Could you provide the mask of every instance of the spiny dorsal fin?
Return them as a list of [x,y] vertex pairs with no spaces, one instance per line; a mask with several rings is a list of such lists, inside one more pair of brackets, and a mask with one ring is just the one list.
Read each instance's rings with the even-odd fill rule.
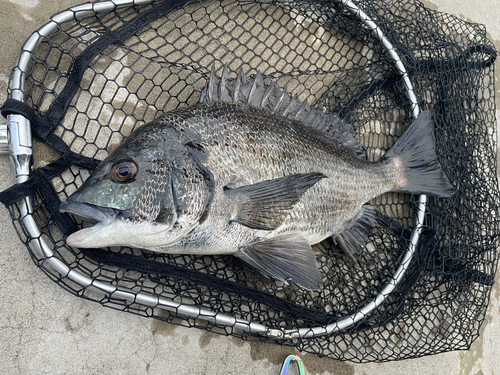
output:
[[277,99],[273,111],[274,112],[278,114],[283,114],[283,110],[287,105],[290,99],[288,93],[287,95],[286,88],[282,90],[281,90],[277,88],[277,94],[278,92]]
[[219,101],[218,92],[219,85],[219,81],[217,78],[215,70],[215,65],[216,64],[212,65],[210,76],[208,81],[201,93],[200,102],[214,102]]
[[252,87],[249,94],[248,100],[248,104],[258,107],[261,106],[262,100],[265,92],[265,88],[264,79],[261,73],[259,72],[258,71],[254,79]]
[[294,114],[293,117],[295,119],[297,111],[298,111],[303,104],[304,103],[300,102],[297,95],[295,95],[290,101],[286,107],[283,112],[284,117],[288,116],[289,113]]
[[275,92],[276,90],[280,90],[276,87],[276,82],[272,81],[265,91],[260,105],[262,108],[266,108],[266,107],[271,110],[275,107],[271,104],[268,103],[273,103],[276,101]]
[[249,79],[243,70],[244,69],[240,69],[236,81],[234,88],[233,99],[233,103],[247,103],[249,95],[253,82],[250,78]]
[[[233,95],[233,91],[232,93],[233,88],[232,85],[228,85],[227,83],[230,82],[229,70],[227,66],[228,65],[224,65],[223,72],[221,78],[221,83],[219,86],[219,96],[220,100],[224,102],[228,102],[232,101]],[[214,78],[215,76],[215,71],[213,74]],[[212,73],[211,76],[212,78]]]
[[297,111],[294,118],[296,120],[302,122],[307,118],[308,114],[312,111],[310,107],[306,104],[308,103],[303,101],[301,106]]
[[208,82],[201,94],[200,102],[230,102],[247,104],[269,110],[279,115],[302,122],[306,126],[314,129],[319,132],[354,151],[359,157],[366,157],[364,148],[355,137],[352,126],[335,115],[319,112],[313,109],[305,102],[301,102],[296,94],[293,98],[287,93],[286,89],[281,90],[273,80],[269,85],[265,85],[263,75],[258,71],[254,78],[249,78],[241,68],[236,79],[230,78],[228,66],[224,64],[221,80],[216,75],[215,66],[213,64]]

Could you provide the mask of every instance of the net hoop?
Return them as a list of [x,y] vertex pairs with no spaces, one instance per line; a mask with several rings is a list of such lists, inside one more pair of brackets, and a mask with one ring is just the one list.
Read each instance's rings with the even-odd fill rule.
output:
[[[268,327],[260,323],[236,318],[229,315],[192,305],[183,304],[145,292],[135,292],[130,289],[103,282],[70,268],[66,263],[56,257],[54,251],[43,238],[41,230],[34,218],[31,197],[24,198],[19,203],[22,218],[22,224],[30,237],[36,251],[43,261],[57,271],[62,277],[66,277],[85,288],[89,288],[99,293],[103,293],[109,297],[174,312],[192,318],[201,319],[220,326],[230,326],[248,333],[262,335],[272,339],[284,340],[324,336],[348,329],[365,318],[372,311],[383,304],[391,293],[396,289],[403,279],[412,261],[422,230],[428,196],[420,195],[416,206],[415,223],[408,246],[401,258],[401,262],[389,281],[375,297],[355,313],[344,317],[330,324],[319,327],[307,327],[291,329]],[[113,0],[95,4],[88,3],[73,7],[54,16],[30,37],[24,45],[11,79],[11,91],[10,98],[25,102],[24,88],[25,72],[32,56],[39,44],[54,33],[60,24],[77,18],[82,19],[95,14],[109,12],[117,9],[151,4],[155,0]],[[8,116],[8,128],[10,135],[10,153],[14,162],[18,184],[25,182],[30,177],[32,150],[32,138],[29,120],[21,115],[13,114]],[[354,3],[348,0],[333,0],[358,19],[379,41],[387,53],[403,83],[406,95],[411,104],[412,118],[418,117],[420,110],[409,76],[397,52],[374,21]],[[189,2],[183,0],[180,5]]]

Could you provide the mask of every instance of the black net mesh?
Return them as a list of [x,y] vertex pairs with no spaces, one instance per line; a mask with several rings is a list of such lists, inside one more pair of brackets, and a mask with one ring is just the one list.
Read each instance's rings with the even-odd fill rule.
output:
[[[141,6],[120,7],[104,12],[75,12],[72,20],[58,24],[54,35],[44,36],[33,54],[25,78],[25,100],[40,122],[36,135],[61,153],[60,162],[37,170],[30,188],[34,217],[42,232],[39,236],[30,235],[25,228],[23,203],[9,204],[13,222],[37,264],[51,279],[73,294],[119,310],[251,340],[272,340],[263,335],[248,334],[236,324],[228,325],[208,319],[203,310],[198,317],[188,317],[179,305],[195,306],[274,328],[322,327],[359,311],[381,292],[391,280],[409,246],[419,197],[389,192],[371,203],[392,220],[372,232],[366,250],[358,257],[358,267],[328,240],[314,247],[323,279],[322,291],[310,292],[265,278],[234,257],[169,255],[128,248],[78,250],[67,246],[64,240],[72,221],[57,212],[57,206],[82,184],[92,167],[137,127],[172,109],[197,103],[214,63],[220,75],[224,63],[234,72],[242,68],[249,76],[258,72],[316,108],[335,113],[352,124],[370,159],[375,161],[392,145],[412,121],[412,106],[406,95],[403,81],[378,39],[354,15],[334,1],[231,1],[181,3],[157,2]],[[429,198],[422,236],[401,283],[386,297],[383,304],[346,329],[324,336],[273,341],[323,356],[361,362],[409,358],[468,347],[477,336],[485,314],[497,264],[498,202],[494,108],[494,62],[496,53],[483,27],[426,8],[415,0],[371,0],[358,3],[395,47],[408,72],[421,106],[434,114],[439,160],[457,191],[450,199]],[[101,282],[135,292],[138,299],[128,301],[98,289]],[[129,35],[124,30],[157,6],[164,5],[163,12]],[[170,310],[142,302],[140,292],[171,300]],[[96,57],[87,58],[102,36],[113,36]],[[69,267],[63,274],[46,260],[55,256]],[[92,283],[77,283],[72,275],[73,270],[92,278]],[[54,252],[42,255],[37,247],[43,240]],[[67,82],[81,76],[73,96]],[[65,111],[57,122],[57,111]],[[86,57],[91,63],[80,66]]]

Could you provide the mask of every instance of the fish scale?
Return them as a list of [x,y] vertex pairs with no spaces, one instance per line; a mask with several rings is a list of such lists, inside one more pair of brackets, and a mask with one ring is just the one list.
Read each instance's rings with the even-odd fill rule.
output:
[[[337,244],[352,257],[363,249],[367,238],[377,221],[377,212],[368,202],[379,195],[390,191],[420,193],[445,197],[453,195],[453,188],[439,166],[434,148],[433,125],[429,112],[423,113],[377,163],[366,160],[363,148],[356,139],[351,126],[333,114],[319,112],[279,88],[275,82],[265,83],[265,77],[259,73],[250,78],[241,70],[233,80],[226,66],[219,81],[213,69],[198,105],[176,109],[136,130],[104,160],[79,189],[62,204],[60,210],[99,221],[95,225],[72,234],[66,240],[69,245],[80,247],[129,246],[176,254],[234,254],[262,273],[286,283],[292,282],[305,289],[316,290],[320,288],[321,278],[311,246],[331,236]],[[125,160],[136,165],[134,178],[123,184],[110,175],[114,165]],[[169,168],[154,169],[153,165],[165,165]],[[162,181],[167,186],[157,187]]]
[[[214,174],[219,188],[229,185],[235,187],[233,179],[241,177],[227,171],[233,170],[235,165],[244,170],[249,178],[245,181],[240,180],[240,184],[248,185],[264,180],[270,180],[288,175],[314,171],[323,173],[329,177],[306,192],[303,198],[305,208],[295,213],[293,209],[289,217],[301,217],[300,221],[291,222],[286,220],[288,228],[292,230],[307,226],[309,221],[318,221],[318,216],[334,210],[343,218],[337,221],[323,220],[322,226],[316,227],[314,231],[322,233],[324,237],[339,233],[343,222],[352,218],[358,213],[365,202],[393,188],[395,176],[389,173],[394,169],[382,163],[372,163],[354,156],[345,160],[343,147],[334,155],[335,150],[331,146],[309,134],[307,129],[301,128],[297,123],[292,127],[281,118],[275,117],[269,122],[269,113],[259,109],[238,104],[215,103],[197,105],[195,112],[189,107],[175,111],[175,116],[164,116],[159,125],[177,126],[196,131],[198,126],[203,126],[202,139],[207,158],[206,165]],[[239,156],[234,161],[224,150],[229,149]],[[364,195],[351,195],[347,192],[362,190]],[[198,117],[219,120],[202,123]],[[227,128],[226,132],[218,132],[219,128]],[[219,155],[226,155],[222,164]],[[241,119],[237,121],[225,119]],[[177,125],[175,118],[179,119]]]
[[[135,221],[142,220],[153,220],[157,218],[162,208],[160,201],[166,190],[170,188],[170,182],[169,175],[167,172],[167,165],[164,163],[155,163],[151,171],[151,176],[150,183],[139,193],[137,198],[134,202],[134,217],[129,217],[129,220]],[[162,156],[158,155],[155,157],[158,158]]]

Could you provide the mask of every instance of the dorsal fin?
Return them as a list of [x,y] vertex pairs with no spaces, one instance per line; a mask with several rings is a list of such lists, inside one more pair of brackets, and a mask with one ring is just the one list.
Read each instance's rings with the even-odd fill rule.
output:
[[[219,97],[221,101],[225,102],[232,101],[233,95],[233,89],[232,85],[228,85],[227,83],[230,82],[229,70],[226,64],[223,69],[223,72],[221,78],[221,83],[219,86]],[[216,75],[215,74],[215,70],[211,75],[211,77]]]
[[265,92],[265,88],[264,79],[261,73],[259,72],[258,71],[254,79],[252,87],[249,94],[248,100],[248,104],[255,106],[261,106],[262,100]]
[[241,68],[236,79],[230,78],[229,68],[225,64],[220,81],[216,75],[215,66],[213,64],[208,82],[201,93],[200,102],[226,102],[241,103],[263,108],[288,118],[296,120],[334,140],[353,150],[359,157],[366,157],[364,148],[355,137],[352,126],[335,115],[314,110],[305,102],[301,102],[297,95],[291,97],[285,89],[281,90],[273,80],[269,85],[265,85],[263,75],[259,72],[252,78],[248,77]]

